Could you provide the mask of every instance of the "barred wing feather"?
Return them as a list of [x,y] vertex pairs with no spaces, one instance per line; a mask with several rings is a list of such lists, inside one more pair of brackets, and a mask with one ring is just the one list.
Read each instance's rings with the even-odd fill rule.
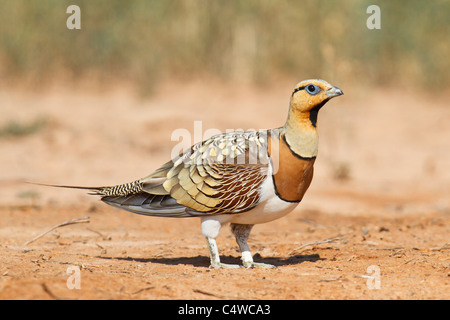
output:
[[267,131],[260,132],[249,131],[247,132],[235,132],[218,135],[195,145],[178,157],[167,163],[145,178],[126,184],[98,189],[96,193],[102,196],[102,201],[116,207],[140,214],[170,217],[182,217],[240,213],[252,209],[259,201],[259,187],[267,177],[269,158],[267,152]]

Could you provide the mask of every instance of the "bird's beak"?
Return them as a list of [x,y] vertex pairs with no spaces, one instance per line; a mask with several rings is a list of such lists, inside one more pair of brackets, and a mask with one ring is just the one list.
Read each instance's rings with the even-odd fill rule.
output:
[[336,87],[333,87],[329,89],[325,92],[328,97],[331,98],[338,96],[343,95],[343,94],[342,90]]

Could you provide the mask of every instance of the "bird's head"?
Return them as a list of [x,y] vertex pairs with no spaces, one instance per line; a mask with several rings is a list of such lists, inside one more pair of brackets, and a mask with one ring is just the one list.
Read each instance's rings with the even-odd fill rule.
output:
[[344,94],[340,89],[331,85],[323,80],[313,79],[303,81],[297,84],[292,94],[290,102],[290,108],[287,120],[284,126],[285,132],[285,139],[293,152],[305,158],[312,158],[317,155],[318,147],[318,131],[316,127],[318,112],[325,103],[334,97]]
[[338,96],[342,95],[343,93],[340,89],[331,85],[327,82],[323,80],[317,79],[312,79],[310,80],[305,80],[297,84],[292,94],[290,103],[292,111],[296,113],[297,112],[307,113],[314,109],[318,110],[328,101],[332,98]]

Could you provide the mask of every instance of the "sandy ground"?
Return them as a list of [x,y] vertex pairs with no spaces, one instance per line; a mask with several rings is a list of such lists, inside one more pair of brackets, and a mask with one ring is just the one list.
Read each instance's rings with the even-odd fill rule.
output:
[[[289,96],[295,83],[285,82],[269,87],[226,86],[218,83],[195,82],[190,84],[176,83],[161,86],[151,97],[138,97],[126,88],[97,89],[57,87],[41,92],[7,88],[0,91],[1,129],[13,123],[24,126],[35,123],[42,124],[22,135],[0,131],[0,299],[450,299],[450,293],[450,147],[448,94],[423,95],[411,90],[361,88],[343,83],[336,83],[346,94],[328,103],[319,116],[320,145],[313,183],[299,207],[286,217],[254,228],[249,243],[255,260],[273,264],[275,269],[210,270],[206,246],[197,219],[168,219],[139,216],[109,207],[83,191],[50,188],[26,184],[23,180],[46,183],[96,186],[123,183],[145,176],[170,158],[171,149],[180,142],[170,140],[175,129],[185,129],[193,134],[195,120],[202,120],[202,134],[208,129],[255,129],[281,126],[285,120]],[[239,253],[230,229],[224,228],[217,240],[223,262],[239,263]],[[89,223],[74,224],[55,229],[31,243],[26,243],[57,224],[88,215]],[[80,289],[71,288],[79,270]]]

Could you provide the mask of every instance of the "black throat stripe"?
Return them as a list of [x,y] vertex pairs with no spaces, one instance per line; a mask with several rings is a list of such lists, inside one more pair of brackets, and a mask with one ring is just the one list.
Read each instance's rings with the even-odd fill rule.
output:
[[315,127],[317,126],[317,122],[318,112],[320,108],[316,108],[318,107],[311,109],[310,111],[309,118],[313,127]]
[[314,107],[310,110],[309,118],[313,127],[316,127],[317,125],[317,119],[319,110],[323,107],[328,100],[328,99],[321,102],[321,103]]

